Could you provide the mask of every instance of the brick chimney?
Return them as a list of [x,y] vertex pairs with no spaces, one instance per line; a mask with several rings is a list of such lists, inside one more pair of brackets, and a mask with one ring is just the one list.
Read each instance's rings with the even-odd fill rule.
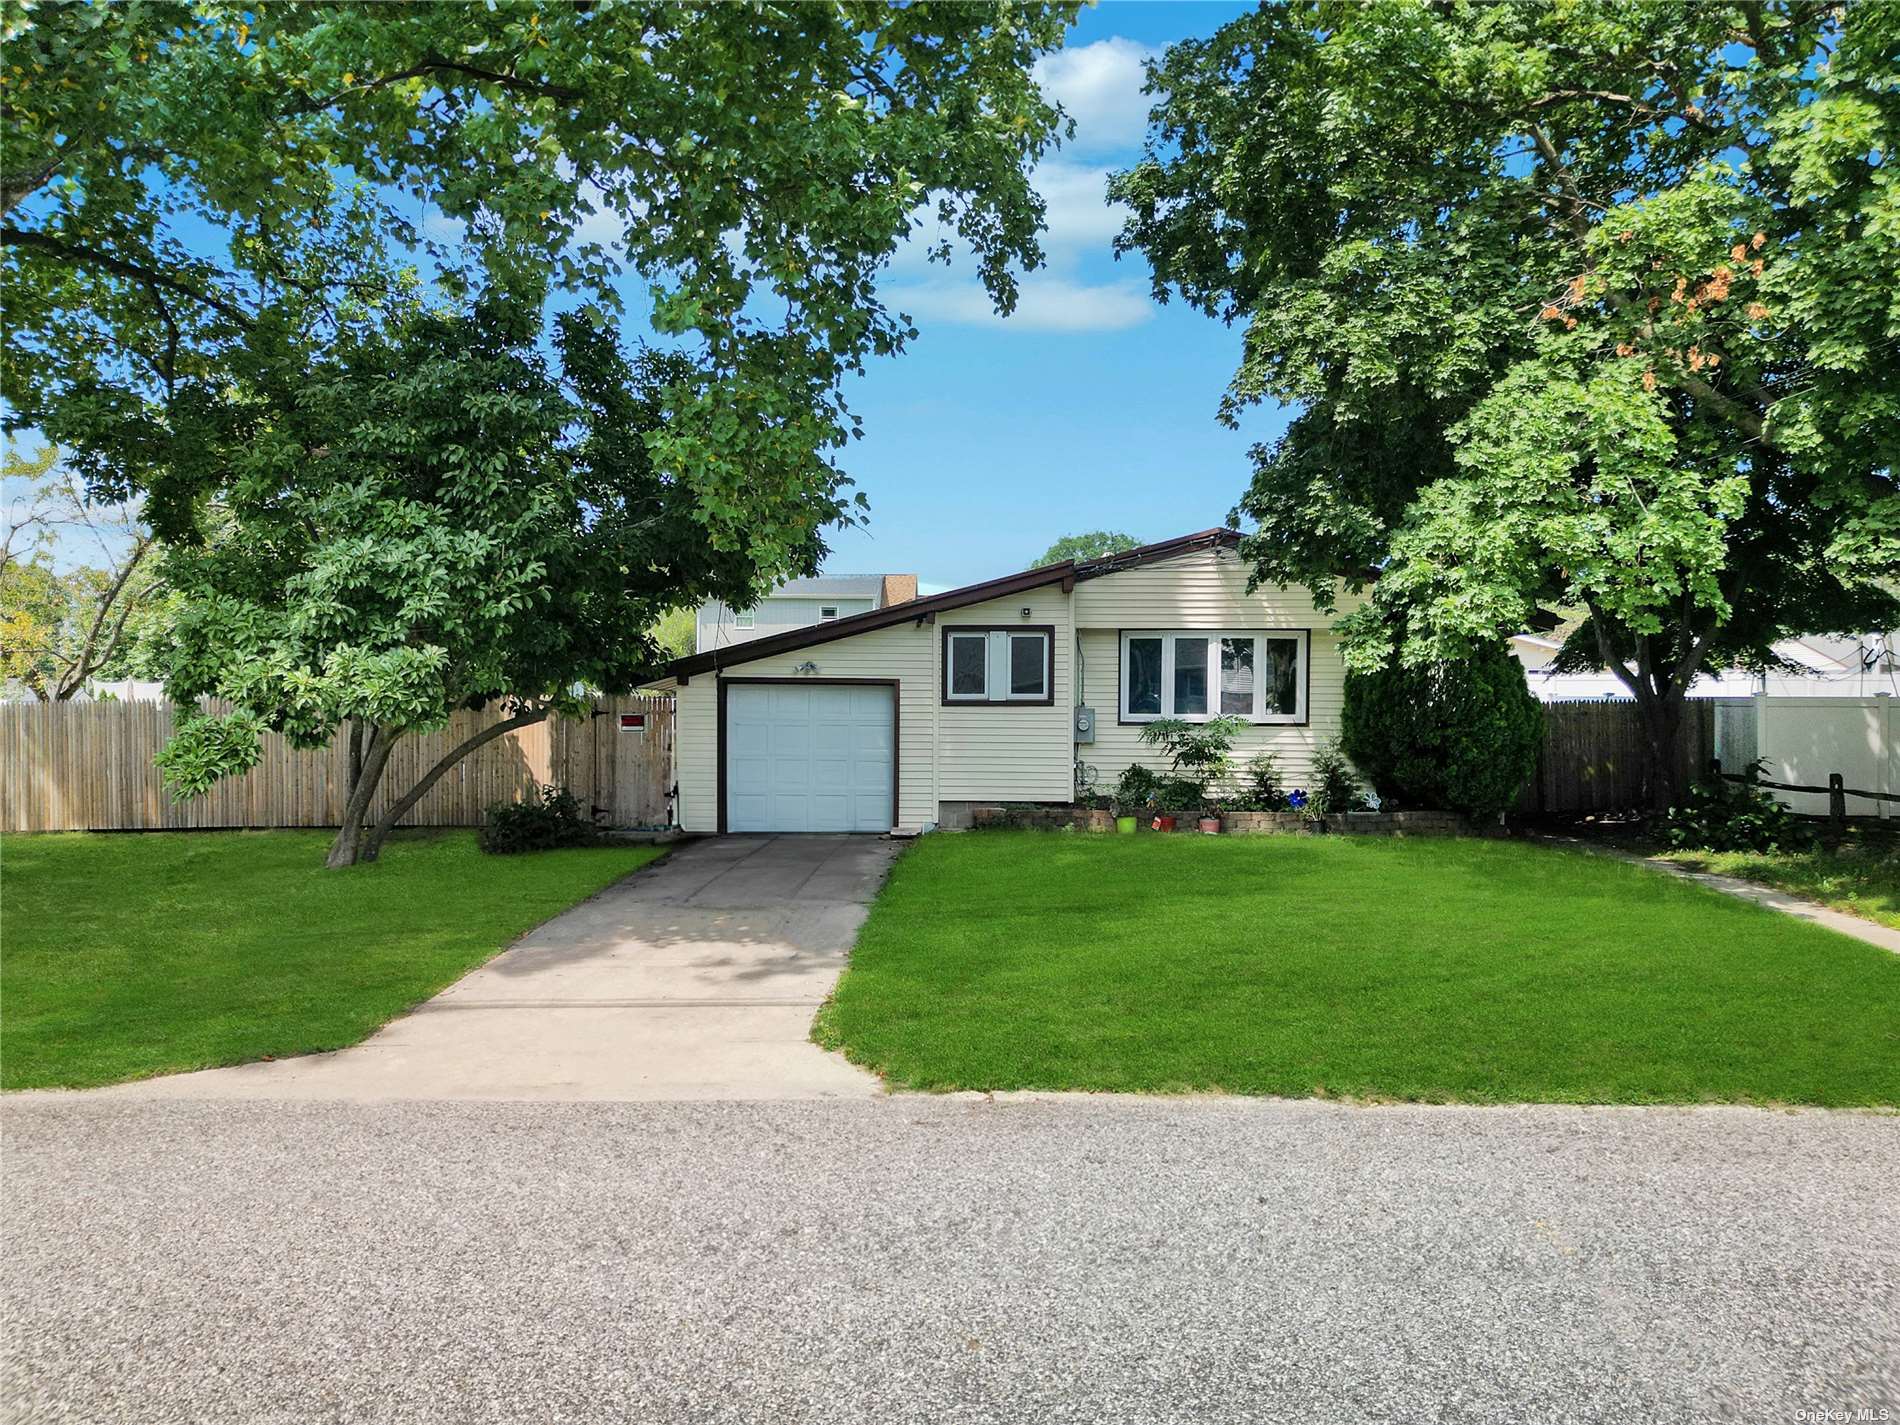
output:
[[881,578],[880,607],[887,607],[915,600],[918,593],[918,576],[914,574],[883,574]]

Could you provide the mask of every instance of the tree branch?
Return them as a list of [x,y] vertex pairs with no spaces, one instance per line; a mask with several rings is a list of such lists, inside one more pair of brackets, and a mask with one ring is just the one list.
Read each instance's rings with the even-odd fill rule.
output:
[[576,104],[584,95],[580,89],[532,80],[510,72],[491,70],[431,53],[410,68],[351,85],[330,95],[301,102],[286,109],[286,116],[312,114],[333,106],[350,94],[370,92],[412,79],[457,74],[510,91]]
[[132,261],[59,239],[43,232],[23,230],[8,225],[0,227],[0,244],[38,251],[72,264],[95,267],[152,287],[158,287],[197,302],[217,312],[241,327],[250,328],[253,320],[243,310],[232,303],[194,287],[182,280]]
[[128,600],[118,606],[117,616],[103,653],[95,658],[102,629],[130,578],[152,548],[150,538],[141,538],[102,596],[86,638],[61,680],[61,700],[69,698],[96,670],[110,660],[117,649],[130,613],[139,600]]
[[391,805],[370,834],[365,850],[366,859],[373,859],[381,843],[401,818],[421,800],[438,780],[470,753],[485,744],[518,729],[545,721],[552,709],[545,705],[524,711],[475,733],[447,753],[406,794]]

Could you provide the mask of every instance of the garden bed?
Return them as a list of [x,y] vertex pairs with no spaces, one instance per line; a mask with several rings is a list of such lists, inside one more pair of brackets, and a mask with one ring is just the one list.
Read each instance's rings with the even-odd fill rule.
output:
[[[1222,834],[1241,835],[1310,835],[1319,834],[1417,836],[1493,835],[1494,828],[1478,828],[1456,813],[1435,811],[1357,812],[1314,818],[1295,812],[1262,812],[1238,811],[1221,814]],[[972,826],[984,830],[1007,829],[1084,832],[1106,834],[1116,831],[1114,814],[1107,810],[1041,804],[1023,805],[997,804],[972,807]],[[1175,834],[1197,834],[1193,818],[1180,818]],[[1141,829],[1147,829],[1153,813],[1144,813],[1136,819]]]

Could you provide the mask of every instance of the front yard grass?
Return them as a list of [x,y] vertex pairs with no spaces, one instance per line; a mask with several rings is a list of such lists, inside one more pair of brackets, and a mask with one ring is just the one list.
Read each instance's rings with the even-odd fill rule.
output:
[[815,1036],[898,1085],[922,1089],[1179,1091],[1473,1102],[1900,1104],[1900,956],[1636,865],[1572,851],[1498,841],[1303,837],[1093,836],[997,832],[925,837],[894,868]]
[[472,832],[412,832],[391,839],[379,863],[333,872],[323,869],[328,831],[10,835],[0,845],[5,905],[0,948],[0,1088],[75,1087],[348,1046],[480,964],[526,930],[660,855],[663,847],[623,845],[506,857],[479,854]]

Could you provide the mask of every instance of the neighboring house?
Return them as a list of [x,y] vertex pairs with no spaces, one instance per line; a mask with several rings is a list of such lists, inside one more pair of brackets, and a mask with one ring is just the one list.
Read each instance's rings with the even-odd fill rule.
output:
[[[1801,673],[1772,672],[1764,675],[1736,671],[1700,674],[1691,684],[1688,696],[1698,698],[1744,698],[1759,694],[1781,697],[1862,697],[1900,694],[1900,632],[1851,638],[1811,636],[1776,643],[1775,652]],[[1526,632],[1512,638],[1513,651],[1526,668],[1529,687],[1541,701],[1624,699],[1632,696],[1619,678],[1606,671],[1560,673],[1549,669],[1568,632],[1568,626],[1545,632]]]
[[[92,679],[68,701],[79,703],[99,701],[142,702],[164,702],[165,698],[164,683],[147,680],[110,680]],[[0,702],[38,702],[38,695],[23,684],[10,679],[0,690]]]
[[[1138,741],[1142,726],[1166,714],[1201,720],[1226,710],[1247,720],[1234,752],[1240,763],[1263,749],[1276,754],[1288,786],[1305,785],[1316,745],[1337,731],[1344,670],[1331,622],[1302,590],[1247,589],[1249,568],[1234,552],[1237,533],[1210,530],[1084,563],[1065,562],[692,655],[672,663],[666,685],[675,688],[678,819],[688,831],[872,831],[967,826],[973,805],[1002,802],[1069,803],[1078,759],[1096,769],[1098,786],[1108,787],[1132,761],[1166,770],[1166,758]],[[1077,732],[1081,707],[1093,712],[1089,731]]]
[[701,653],[825,623],[910,601],[918,596],[918,580],[915,574],[887,574],[867,577],[798,579],[786,582],[751,609],[736,611],[716,601],[709,601],[697,610],[695,652]]

